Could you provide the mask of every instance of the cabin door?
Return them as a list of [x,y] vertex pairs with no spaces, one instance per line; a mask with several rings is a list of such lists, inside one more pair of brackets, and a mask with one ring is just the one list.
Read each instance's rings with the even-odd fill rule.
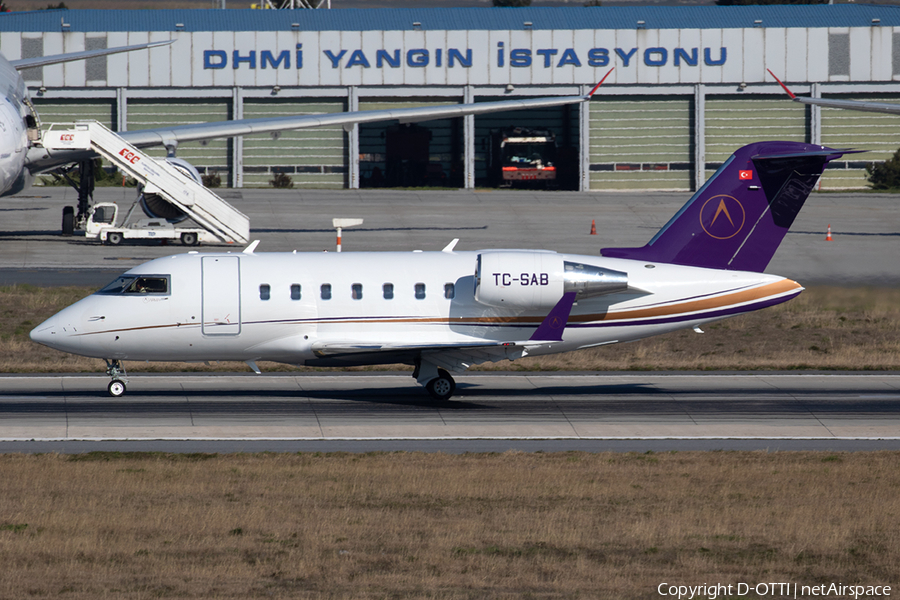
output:
[[204,335],[219,335],[235,336],[241,333],[240,272],[239,257],[234,256],[202,257],[202,331]]

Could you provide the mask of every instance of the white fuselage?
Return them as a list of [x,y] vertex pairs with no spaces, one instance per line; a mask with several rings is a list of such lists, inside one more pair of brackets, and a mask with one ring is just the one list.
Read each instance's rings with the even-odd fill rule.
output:
[[0,55],[0,88],[4,97],[0,105],[0,196],[21,191],[28,183],[28,174],[25,169],[27,152],[29,145],[25,120],[29,113],[27,90],[23,79],[6,58]]
[[[537,295],[520,306],[489,306],[477,300],[475,274],[480,252],[365,252],[357,253],[189,253],[153,260],[129,271],[125,276],[159,281],[163,292],[96,293],[70,306],[34,329],[33,340],[70,353],[106,359],[166,361],[269,360],[295,364],[367,364],[398,362],[396,353],[376,352],[329,361],[329,348],[370,347],[382,350],[415,346],[462,346],[479,341],[514,342],[528,341],[553,306]],[[623,342],[690,327],[782,302],[797,295],[802,289],[797,283],[777,276],[746,272],[724,271],[620,259],[521,251],[544,260],[592,265],[627,274],[627,289],[580,300],[573,306],[561,341],[538,341],[530,344],[528,354],[556,353],[613,342]],[[512,292],[542,286],[541,273],[519,272],[481,274],[501,286],[506,278]],[[560,273],[550,273],[545,279],[551,284]]]

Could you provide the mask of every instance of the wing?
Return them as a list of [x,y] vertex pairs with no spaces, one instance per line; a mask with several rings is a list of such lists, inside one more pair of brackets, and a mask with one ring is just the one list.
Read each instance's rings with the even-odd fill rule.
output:
[[611,68],[588,94],[581,96],[549,97],[427,107],[363,111],[318,115],[303,115],[204,123],[166,128],[123,132],[119,134],[133,145],[143,147],[160,145],[175,146],[179,143],[227,137],[327,126],[341,125],[348,131],[354,124],[396,120],[402,123],[409,123],[523,109],[552,107],[589,101],[611,72]]
[[417,358],[452,371],[464,371],[473,365],[502,360],[514,360],[525,356],[536,348],[562,341],[565,328],[576,297],[576,292],[566,292],[542,321],[528,340],[505,342],[486,340],[471,340],[440,343],[391,343],[317,342],[312,348],[322,366],[361,365],[366,364],[415,363]]
[[317,342],[312,348],[317,357],[316,361],[306,361],[306,365],[333,366],[353,366],[398,363],[413,364],[420,358],[426,358],[430,362],[451,371],[463,371],[474,365],[502,360],[513,360],[526,356],[531,348],[541,345],[541,342],[524,341],[510,342],[480,341],[419,344],[379,343],[356,343],[352,341]]
[[157,42],[120,47],[51,55],[42,57],[20,59],[8,61],[15,69],[20,70],[38,67],[60,63],[86,59],[119,53],[168,45],[174,43],[175,39]]
[[796,96],[772,71],[767,69],[767,70],[779,84],[793,101],[805,104],[833,108],[846,109],[860,111],[893,114],[900,114],[900,105],[897,104],[874,102],[834,99],[810,98]]
[[550,97],[440,106],[348,112],[317,115],[307,115],[214,122],[165,128],[122,132],[118,134],[137,147],[160,146],[177,146],[178,143],[279,131],[341,125],[348,129],[356,124],[395,120],[401,123],[409,123],[504,111],[551,107],[582,102],[590,100],[591,94],[582,96]]
[[[588,94],[582,96],[548,97],[426,107],[349,112],[319,115],[305,115],[202,123],[165,128],[130,131],[117,133],[131,144],[140,148],[164,146],[174,151],[179,143],[245,135],[328,126],[340,125],[349,130],[354,124],[396,120],[402,123],[409,123],[505,111],[551,107],[588,101],[613,70],[609,70]],[[94,154],[86,152],[70,152],[65,157],[51,156],[39,149],[29,153],[27,166],[33,174],[62,165],[90,158]]]
[[794,101],[805,104],[814,105],[831,108],[836,108],[860,111],[871,112],[894,114],[900,114],[900,105],[888,103],[832,99],[809,98],[803,97],[795,97]]

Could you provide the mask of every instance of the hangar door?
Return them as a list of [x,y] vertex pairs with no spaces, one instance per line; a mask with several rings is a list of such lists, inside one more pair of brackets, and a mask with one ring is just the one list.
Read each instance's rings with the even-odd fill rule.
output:
[[[227,120],[231,118],[230,102],[218,99],[198,100],[145,100],[136,99],[128,101],[127,116],[128,130],[137,130]],[[206,141],[185,143],[178,145],[176,156],[189,162],[203,175],[217,173],[224,188],[231,182],[232,144],[230,139],[216,139]],[[163,158],[167,155],[165,148],[157,147],[143,150],[155,158]]]
[[[847,155],[831,163],[823,176],[821,185],[822,189],[839,189],[868,188],[865,170],[866,163],[888,160],[900,147],[900,118],[896,115],[864,112],[827,108],[821,108],[821,119],[822,144],[834,148],[852,148],[868,150],[864,154]],[[871,96],[840,96],[828,96],[828,97],[876,102],[899,103],[900,99],[899,95]]]
[[[555,152],[556,180],[548,185],[554,189],[578,189],[579,145],[578,111],[577,106],[568,106],[493,113],[475,116],[475,169],[476,185],[481,186],[497,185],[495,173],[491,170],[500,168],[498,155],[499,149],[494,139],[495,134],[515,128],[522,128],[533,131],[549,130],[555,137]],[[494,97],[479,97],[478,102],[507,100],[510,98]]]
[[710,177],[721,164],[737,149],[753,142],[769,140],[804,142],[809,141],[809,110],[794,103],[785,101],[784,97],[759,97],[749,98],[737,95],[706,97],[706,177]]
[[692,154],[693,110],[693,97],[667,97],[636,96],[621,98],[598,97],[590,103],[590,190],[690,190],[692,185],[693,158]]
[[[291,178],[294,188],[321,188],[340,189],[345,187],[348,170],[347,136],[341,126],[313,128],[256,135],[243,136],[243,181],[245,187],[269,187],[276,173],[282,173]],[[345,101],[340,99],[254,99],[244,99],[244,118],[248,119],[302,115],[317,115],[345,112]]]
[[[360,187],[461,187],[463,179],[462,119],[430,120],[417,124],[399,125],[395,122],[364,124],[359,124]],[[453,103],[451,99],[428,101],[413,99],[407,100],[360,98],[359,111],[416,107],[431,107]]]
[[33,102],[41,118],[42,127],[45,131],[51,123],[73,123],[77,120],[89,119],[97,121],[109,128],[115,130],[117,121],[114,100],[92,100],[88,101],[78,100],[45,100],[39,97],[34,97]]

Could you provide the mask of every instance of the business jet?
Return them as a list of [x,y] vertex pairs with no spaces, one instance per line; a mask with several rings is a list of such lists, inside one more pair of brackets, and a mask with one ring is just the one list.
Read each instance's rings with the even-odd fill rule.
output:
[[[398,120],[401,124],[502,111],[550,107],[589,101],[611,71],[588,94],[581,96],[550,97],[414,108],[348,112],[324,115],[302,115],[205,123],[118,133],[121,137],[138,148],[165,146],[171,160],[199,181],[199,174],[184,161],[174,158],[178,144],[211,139],[316,127],[341,125],[347,128],[359,123]],[[174,40],[145,44],[9,61],[0,53],[0,87],[4,92],[5,102],[0,103],[0,196],[16,194],[30,187],[36,174],[64,165],[92,159],[96,156],[88,151],[72,152],[61,158],[46,151],[41,144],[40,120],[19,71],[30,68],[171,44]],[[160,213],[164,213],[173,207],[164,203],[158,207]],[[166,218],[167,214],[147,214]],[[145,204],[145,211],[153,208]]]
[[626,342],[714,321],[782,303],[798,295],[804,288],[792,280],[763,272],[828,163],[850,151],[793,142],[758,142],[737,150],[710,179],[643,248],[603,248],[601,256],[562,254],[549,251],[488,249],[477,251],[456,251],[456,239],[439,252],[257,253],[257,241],[239,253],[188,253],[156,259],[129,270],[103,289],[68,307],[36,327],[30,334],[33,341],[67,352],[106,360],[110,379],[108,390],[114,398],[126,393],[126,380],[122,361],[244,361],[258,373],[257,361],[332,367],[405,363],[415,366],[413,377],[437,400],[447,400],[457,388],[452,374],[480,363],[542,355]]
[[835,108],[869,112],[893,114],[900,114],[900,105],[891,103],[861,101],[837,99],[813,98],[798,96],[793,92],[769,69],[767,69],[769,73],[773,77],[792,100],[799,103],[830,108]]

